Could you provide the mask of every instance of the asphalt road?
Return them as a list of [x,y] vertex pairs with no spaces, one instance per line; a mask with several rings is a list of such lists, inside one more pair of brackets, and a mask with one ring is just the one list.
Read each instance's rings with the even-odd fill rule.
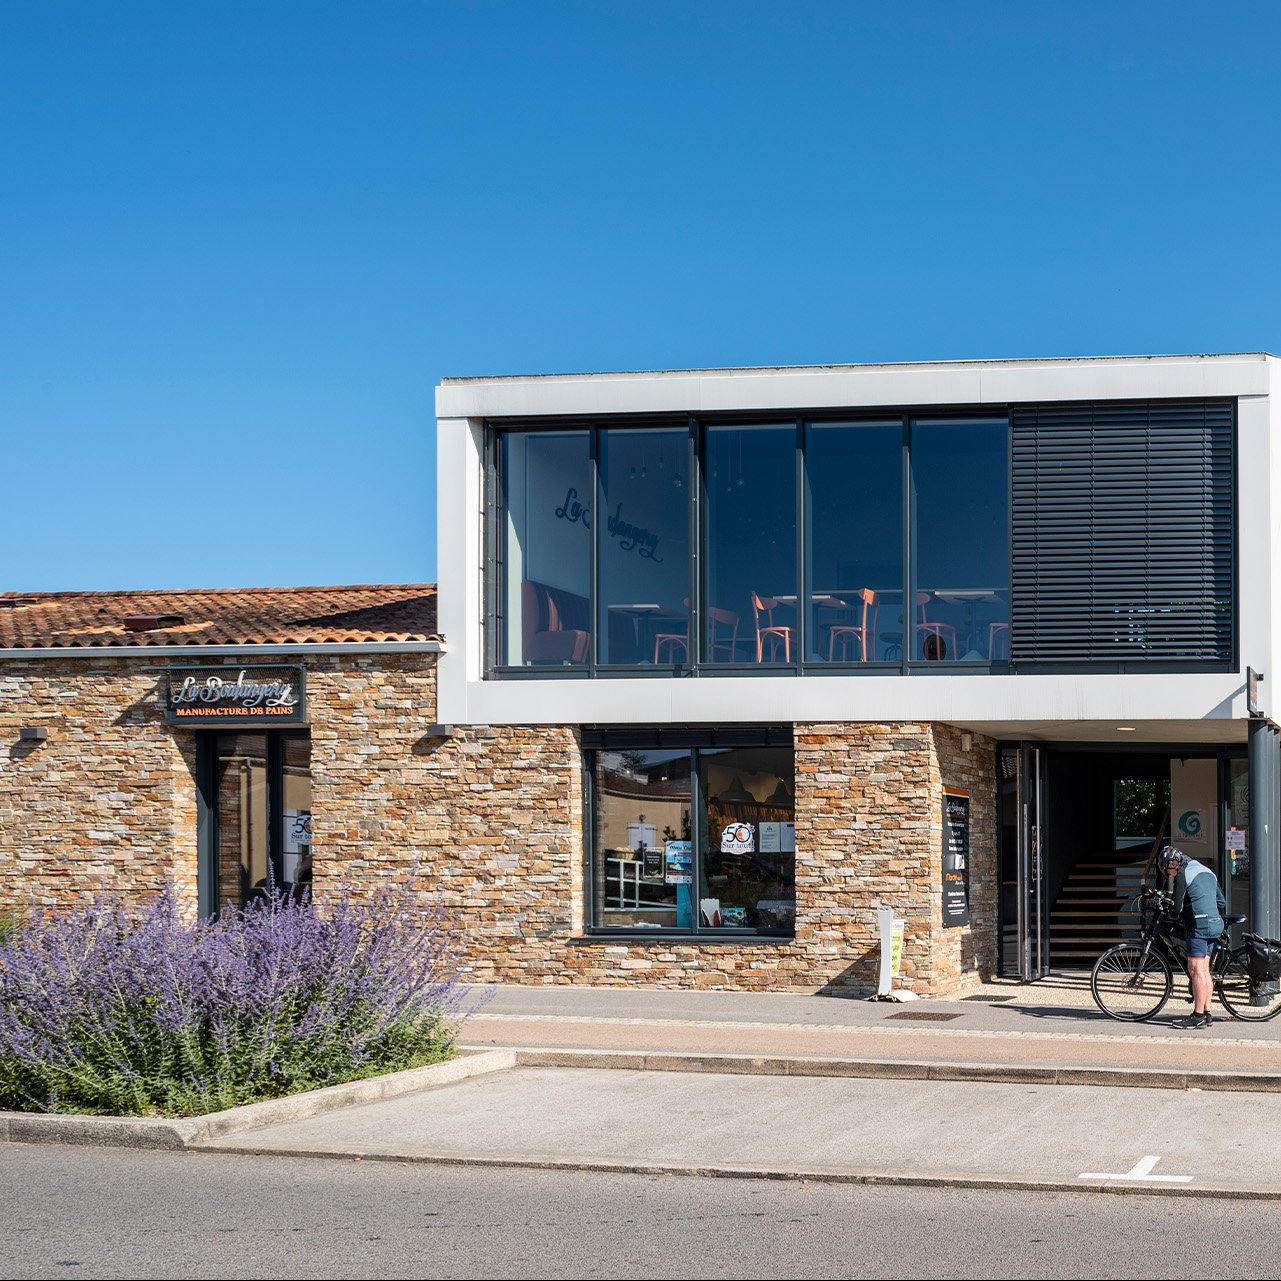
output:
[[414,1166],[340,1160],[13,1146],[0,1152],[0,1266],[7,1277],[462,1277],[993,1277],[1256,1277],[1281,1275],[1281,1217],[1268,1205],[1229,1200],[1114,1195],[869,1187],[789,1182]]

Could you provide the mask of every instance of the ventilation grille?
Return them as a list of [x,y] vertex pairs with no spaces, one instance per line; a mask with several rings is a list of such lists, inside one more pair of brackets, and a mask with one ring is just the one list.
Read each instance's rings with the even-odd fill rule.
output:
[[1012,512],[1011,653],[1016,663],[1222,665],[1233,660],[1234,508],[1234,400],[1045,404],[1015,407],[1012,413]]

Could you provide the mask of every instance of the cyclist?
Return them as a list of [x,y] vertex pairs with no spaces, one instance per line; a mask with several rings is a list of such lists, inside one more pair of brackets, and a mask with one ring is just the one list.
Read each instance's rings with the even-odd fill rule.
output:
[[1193,995],[1193,1014],[1175,1021],[1174,1026],[1181,1029],[1202,1029],[1210,1026],[1212,1019],[1209,1009],[1213,986],[1210,970],[1210,954],[1215,940],[1223,933],[1226,902],[1213,871],[1171,846],[1165,846],[1160,857],[1161,864],[1173,884],[1174,910],[1185,926],[1188,955],[1187,967]]

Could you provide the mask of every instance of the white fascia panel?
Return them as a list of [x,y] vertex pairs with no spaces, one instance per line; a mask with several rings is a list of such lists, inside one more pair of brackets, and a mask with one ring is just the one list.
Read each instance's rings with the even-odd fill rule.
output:
[[1075,362],[1059,365],[997,366],[983,370],[983,399],[989,403],[1016,403],[1036,401],[1167,399],[1267,394],[1270,368],[1262,358],[1195,358],[1184,360],[1138,359],[1132,362]]
[[468,682],[481,683],[482,657],[481,615],[483,425],[479,420],[441,419],[437,431],[437,462],[438,632],[451,640],[437,667],[437,719],[443,723],[464,720],[466,704],[465,689]]
[[[1267,411],[1266,431],[1269,450],[1266,467],[1260,466],[1257,475],[1250,478],[1249,490],[1254,504],[1264,506],[1256,523],[1252,523],[1252,531],[1261,528],[1268,532],[1263,547],[1250,548],[1251,560],[1263,561],[1249,580],[1245,578],[1246,538],[1244,534],[1247,484],[1244,458],[1241,465],[1242,514],[1241,589],[1243,616],[1246,605],[1265,614],[1267,631],[1261,640],[1251,639],[1251,647],[1247,647],[1243,624],[1242,665],[1262,672],[1264,678],[1259,685],[1260,709],[1274,719],[1281,716],[1281,640],[1281,570],[1275,550],[1281,547],[1281,503],[1276,496],[1281,495],[1281,405],[1269,396],[1266,402],[1240,402],[1239,418],[1244,419],[1248,403],[1252,411],[1261,404]],[[1255,645],[1267,664],[1261,668],[1256,661]],[[1270,360],[1271,367],[1277,369],[1279,362]]]
[[[1276,597],[1274,549],[1281,534],[1276,507],[1269,496],[1278,480],[1270,397],[1247,397],[1238,401],[1238,430],[1237,533],[1239,650],[1243,678],[1246,666],[1266,671],[1265,664],[1273,663],[1276,632],[1275,605]],[[1265,683],[1260,692],[1264,706],[1270,706]]]
[[437,386],[437,411],[441,418],[734,411],[942,404],[1005,404],[1013,401],[1193,397],[1209,395],[1267,394],[1271,362],[1260,355],[1238,356],[1102,358],[1060,361],[988,362],[575,375],[466,381]]
[[979,676],[794,677],[499,680],[468,683],[465,716],[449,716],[450,721],[481,724],[577,724],[656,725],[870,721],[1104,721],[1231,720],[1245,716],[1243,683],[1237,674],[1130,675],[1088,676]]

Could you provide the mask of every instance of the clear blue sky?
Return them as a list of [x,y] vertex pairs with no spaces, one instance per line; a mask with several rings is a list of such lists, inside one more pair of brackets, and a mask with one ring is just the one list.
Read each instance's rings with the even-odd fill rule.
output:
[[1281,7],[1273,3],[639,3],[79,3],[9,0],[0,9],[0,501],[0,587],[22,590],[426,581],[435,578],[433,384],[446,375],[714,365],[1281,349],[1278,138]]

